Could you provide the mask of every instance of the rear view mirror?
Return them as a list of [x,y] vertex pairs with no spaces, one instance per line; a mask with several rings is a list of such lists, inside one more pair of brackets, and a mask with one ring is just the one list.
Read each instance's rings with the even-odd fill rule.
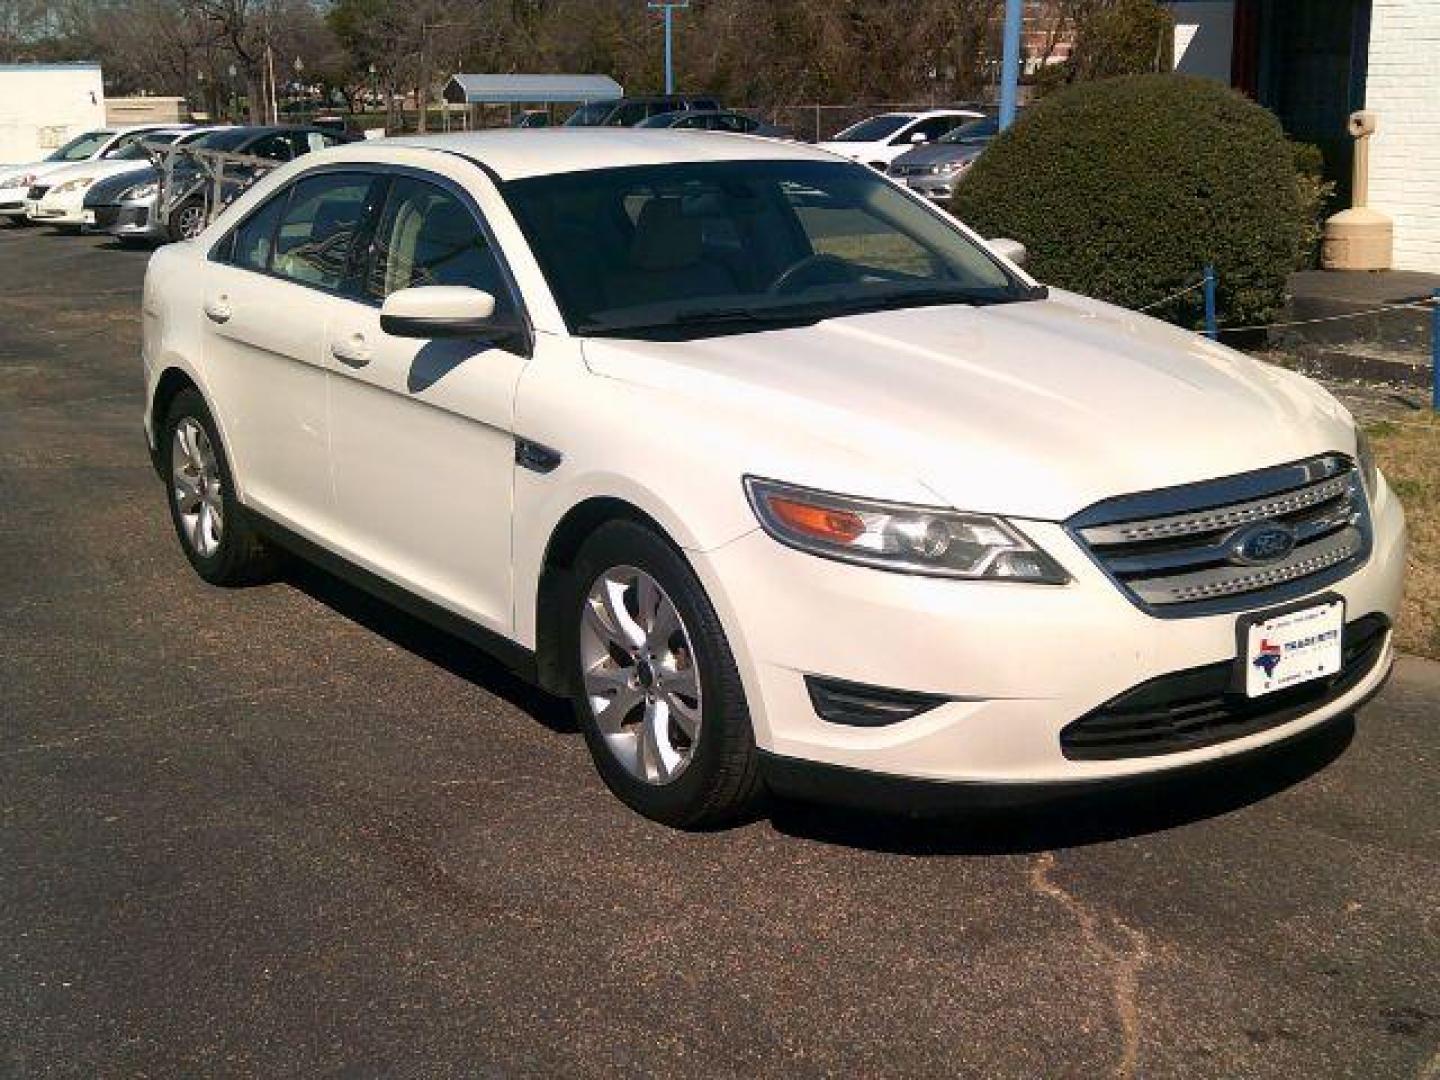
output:
[[1008,260],[1018,266],[1024,266],[1028,257],[1028,252],[1024,244],[1012,239],[1005,238],[990,239],[986,242],[992,252]]
[[494,336],[496,332],[511,329],[497,324],[495,317],[496,301],[494,295],[481,290],[464,286],[424,286],[397,290],[385,297],[380,317],[382,331],[393,336],[425,339]]

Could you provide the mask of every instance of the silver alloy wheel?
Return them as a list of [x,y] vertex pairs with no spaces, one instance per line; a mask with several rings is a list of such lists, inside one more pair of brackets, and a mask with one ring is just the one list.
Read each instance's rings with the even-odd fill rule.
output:
[[192,239],[200,234],[205,228],[204,208],[198,204],[192,204],[184,207],[178,212],[178,230],[183,239]]
[[675,780],[691,762],[699,738],[702,714],[701,686],[690,636],[673,601],[652,577],[634,566],[616,566],[604,572],[593,582],[581,610],[580,654],[586,698],[597,725],[611,753],[630,775],[647,783],[661,786]]
[[172,439],[172,495],[186,541],[198,555],[209,558],[219,549],[223,532],[223,502],[221,482],[216,457],[204,428],[194,418],[186,416],[177,424]]

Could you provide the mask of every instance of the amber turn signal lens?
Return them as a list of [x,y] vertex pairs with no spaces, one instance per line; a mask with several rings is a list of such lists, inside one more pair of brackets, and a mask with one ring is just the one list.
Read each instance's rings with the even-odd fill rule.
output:
[[865,533],[865,524],[858,514],[847,511],[811,505],[771,495],[767,500],[770,510],[778,520],[800,533],[835,543],[850,543]]

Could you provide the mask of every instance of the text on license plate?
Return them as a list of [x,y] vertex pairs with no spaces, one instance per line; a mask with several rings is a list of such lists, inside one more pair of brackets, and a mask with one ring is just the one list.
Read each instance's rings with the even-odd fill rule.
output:
[[1253,623],[1247,627],[1246,678],[1246,694],[1252,698],[1338,673],[1342,665],[1342,642],[1344,618],[1344,601],[1334,601],[1290,612]]

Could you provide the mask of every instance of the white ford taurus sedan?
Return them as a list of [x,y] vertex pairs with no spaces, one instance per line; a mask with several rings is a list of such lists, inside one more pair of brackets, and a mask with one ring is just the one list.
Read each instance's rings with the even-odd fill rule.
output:
[[197,238],[154,255],[143,292],[147,432],[185,554],[206,581],[230,585],[263,575],[276,547],[296,551],[491,650],[550,690],[572,697],[602,778],[632,808],[664,822],[693,827],[741,815],[765,791],[908,808],[1023,799],[1216,763],[1287,739],[1357,707],[1388,675],[1404,557],[1404,516],[1348,413],[1316,384],[1150,318],[1038,284],[956,221],[864,167],[812,148],[734,135],[580,130],[500,132],[369,142],[308,155],[260,181]]

